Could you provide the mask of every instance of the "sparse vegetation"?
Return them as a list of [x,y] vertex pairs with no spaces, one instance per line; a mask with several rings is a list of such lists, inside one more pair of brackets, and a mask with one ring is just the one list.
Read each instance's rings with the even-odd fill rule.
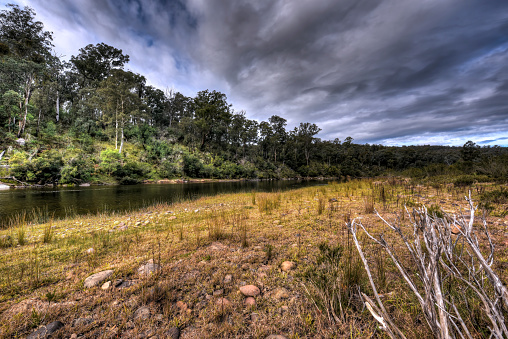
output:
[[[358,217],[372,234],[387,233],[387,227],[376,215],[365,209],[365,197],[384,205],[382,213],[384,218],[409,224],[410,218],[401,219],[409,202],[419,207],[425,205],[430,216],[452,215],[467,207],[463,199],[469,188],[435,185],[417,186],[406,181],[392,179],[385,185],[383,198],[379,186],[366,179],[332,184],[318,188],[305,188],[294,191],[256,194],[258,208],[252,208],[252,193],[222,195],[168,205],[160,203],[137,212],[89,215],[39,224],[20,223],[24,216],[16,217],[18,223],[0,233],[0,311],[1,337],[24,336],[33,331],[35,326],[59,320],[65,324],[59,333],[84,333],[91,337],[114,330],[115,336],[152,330],[160,336],[176,324],[183,331],[202,337],[263,337],[278,331],[289,337],[360,337],[380,335],[377,322],[363,306],[365,301],[361,293],[374,298],[367,276],[346,226]],[[359,233],[359,239],[383,303],[393,322],[407,338],[430,337],[433,332],[422,317],[418,304],[390,259]],[[457,280],[444,280],[443,293],[455,300],[459,312],[468,324],[474,324],[473,338],[489,336],[489,320],[484,308],[471,289],[458,290]],[[507,243],[503,234],[508,230],[508,221],[494,214],[485,217],[496,252],[491,267],[506,284]],[[102,291],[99,287],[83,290],[83,280],[90,275],[106,269],[114,269],[112,280],[135,281],[131,288]],[[505,186],[491,183],[474,183],[471,189],[474,199],[489,198],[496,211],[503,209]],[[260,286],[261,292],[253,309],[247,308],[237,293],[241,281]],[[76,309],[87,309],[87,315],[103,325],[71,327],[77,317]],[[154,328],[151,321],[143,322],[133,321],[134,314],[144,304],[150,309],[150,319],[163,315]],[[392,237],[394,252],[406,269],[414,267],[410,256],[403,255],[403,243]],[[160,267],[146,278],[139,275],[137,268],[148,260]],[[296,270],[282,274],[277,266],[288,259],[295,260]],[[481,250],[486,251],[490,245],[482,235],[483,227],[475,223]],[[316,194],[325,197],[326,214],[317,208]],[[114,313],[103,312],[104,305],[120,304]],[[231,304],[216,305],[217,298],[226,298]],[[256,313],[263,321],[251,320],[251,313]],[[460,241],[455,250],[461,252]],[[57,290],[58,298],[50,297]]]

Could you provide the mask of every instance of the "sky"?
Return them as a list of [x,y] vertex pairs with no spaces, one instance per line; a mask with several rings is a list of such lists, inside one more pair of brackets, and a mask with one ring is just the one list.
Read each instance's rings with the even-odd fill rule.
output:
[[248,118],[260,121],[276,115],[286,118],[289,130],[303,122],[316,123],[322,130],[317,137],[329,140],[351,136],[355,143],[395,145],[462,145],[470,139],[480,145],[508,145],[508,0],[235,0],[0,0],[2,10],[7,2],[32,7],[47,31],[52,31],[56,53],[66,59],[87,45],[102,42],[123,50],[131,58],[127,68],[145,76],[150,84],[163,89],[172,88],[188,96],[195,96],[198,91],[208,89],[225,93],[236,112],[244,110]]

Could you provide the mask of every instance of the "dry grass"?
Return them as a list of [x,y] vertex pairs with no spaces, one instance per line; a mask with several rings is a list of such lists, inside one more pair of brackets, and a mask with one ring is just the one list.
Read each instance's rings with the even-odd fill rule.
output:
[[[320,244],[333,248],[342,246],[344,253],[339,265],[345,269],[340,278],[353,287],[359,280],[356,257],[348,249],[348,234],[344,222],[357,217],[374,233],[383,232],[385,227],[367,207],[365,201],[383,207],[383,216],[391,220],[401,217],[405,204],[439,205],[443,212],[459,212],[465,205],[463,188],[451,186],[419,186],[391,178],[388,182],[374,183],[368,179],[275,193],[246,193],[215,196],[171,205],[159,204],[130,214],[92,215],[55,221],[39,225],[23,224],[21,215],[15,227],[0,232],[0,337],[25,336],[35,330],[36,326],[58,320],[66,324],[57,335],[68,338],[72,333],[82,334],[84,338],[133,336],[149,332],[160,337],[172,326],[180,327],[184,335],[202,338],[263,338],[270,334],[282,334],[290,338],[370,337],[378,332],[376,323],[355,299],[356,292],[343,283],[338,289],[346,299],[338,299],[332,295],[322,300],[342,300],[343,312],[337,321],[328,316],[314,290],[311,298],[306,290],[309,286],[304,273],[319,267]],[[366,246],[365,252],[372,264],[375,277],[383,293],[390,293],[386,302],[394,319],[409,338],[427,337],[430,333],[409,293],[391,263],[381,258],[375,248]],[[508,218],[496,216],[506,206],[495,205],[488,220],[498,254],[493,266],[504,282],[508,282],[508,243],[505,235],[508,231]],[[114,270],[112,280],[121,279],[135,282],[132,286],[124,289],[83,289],[83,280],[90,275],[106,269]],[[238,290],[243,283],[257,285],[261,290],[254,307],[248,308]],[[139,276],[137,268],[151,259],[162,266],[159,273],[147,277]],[[480,326],[476,337],[483,336],[481,307],[472,305],[471,315]],[[148,306],[151,315],[148,320],[138,321],[133,318],[140,306]],[[296,270],[287,273],[280,270],[278,265],[287,260],[297,262]],[[231,301],[231,307],[217,306],[218,297]],[[91,318],[94,322],[72,325],[76,318]],[[486,183],[481,193],[500,188]],[[276,293],[284,288],[288,296],[277,297]],[[233,276],[229,283],[224,280],[227,275]],[[25,233],[20,244],[20,229]]]

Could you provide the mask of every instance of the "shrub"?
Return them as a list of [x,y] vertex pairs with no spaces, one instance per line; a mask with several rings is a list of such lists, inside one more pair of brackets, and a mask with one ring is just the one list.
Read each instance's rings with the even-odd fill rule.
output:
[[120,167],[122,158],[121,154],[119,154],[117,150],[107,149],[100,152],[100,168],[102,172],[106,174],[111,175],[117,171]]

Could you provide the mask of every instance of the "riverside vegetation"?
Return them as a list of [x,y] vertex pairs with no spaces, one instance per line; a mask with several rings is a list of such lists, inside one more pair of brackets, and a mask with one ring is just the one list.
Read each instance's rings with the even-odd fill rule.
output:
[[[508,280],[508,191],[504,184],[487,183],[459,184],[423,183],[401,178],[390,177],[373,180],[364,179],[275,193],[245,193],[221,195],[167,205],[161,204],[128,213],[105,213],[61,220],[51,220],[43,224],[27,224],[20,218],[0,233],[0,320],[2,337],[19,337],[38,331],[53,331],[56,337],[96,337],[264,338],[272,334],[290,338],[381,337],[386,335],[365,305],[366,298],[374,299],[373,290],[355,244],[356,238],[370,267],[371,276],[390,319],[406,338],[432,337],[435,333],[426,321],[420,304],[389,256],[360,229],[353,236],[348,228],[360,221],[370,234],[384,233],[388,236],[392,231],[374,212],[390,223],[409,226],[412,219],[405,211],[424,206],[435,219],[467,215],[469,206],[464,197],[470,193],[480,206],[476,213],[479,221],[484,216],[490,237],[484,236],[481,220],[474,224],[481,251],[487,259],[491,245],[495,249],[490,266],[505,285]],[[472,338],[490,337],[492,326],[484,301],[474,293],[474,288],[454,279],[444,271],[439,271],[446,300],[452,300]],[[391,235],[387,240],[401,264],[411,276],[418,272],[401,239]],[[495,292],[482,272],[476,272],[487,298],[495,298]],[[454,240],[461,244],[457,251],[468,251],[462,235],[456,234]],[[506,308],[500,307],[501,316],[507,317]],[[422,282],[415,278],[417,287],[421,288]],[[444,307],[456,318],[449,305]]]
[[146,77],[124,69],[130,58],[121,50],[103,43],[83,47],[67,62],[56,56],[52,46],[53,33],[44,30],[44,24],[36,19],[32,8],[10,5],[0,12],[0,181],[13,185],[67,185],[113,183],[128,184],[167,178],[260,178],[329,177],[371,177],[379,175],[399,173],[416,178],[438,175],[467,176],[466,180],[507,180],[508,152],[505,147],[481,147],[470,141],[462,147],[428,146],[389,147],[381,145],[355,144],[353,138],[344,136],[343,140],[322,140],[316,136],[321,130],[315,123],[303,122],[288,131],[286,119],[275,115],[261,122],[247,118],[245,111],[234,111],[225,94],[214,90],[202,90],[192,98],[171,90],[164,91],[146,84]]

